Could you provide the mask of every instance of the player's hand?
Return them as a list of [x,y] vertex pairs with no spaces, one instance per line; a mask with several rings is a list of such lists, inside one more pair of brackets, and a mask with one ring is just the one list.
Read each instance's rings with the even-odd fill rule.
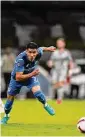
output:
[[51,67],[52,69],[53,63],[50,59],[47,63],[47,65],[50,69]]
[[31,71],[32,76],[40,75],[38,74],[40,73],[39,69],[34,70],[32,73]]
[[53,46],[50,46],[49,49],[49,51],[53,52],[57,49]]
[[67,78],[66,82],[69,84],[71,79],[70,75],[69,77],[68,75]]

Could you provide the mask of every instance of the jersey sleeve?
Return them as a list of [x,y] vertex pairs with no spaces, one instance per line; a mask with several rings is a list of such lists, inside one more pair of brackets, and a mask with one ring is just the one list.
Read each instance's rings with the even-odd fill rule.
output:
[[55,59],[55,53],[54,51],[51,55],[50,60],[54,61]]
[[24,70],[24,60],[22,59],[18,59],[20,60],[16,61],[16,72],[23,72]]
[[39,49],[38,47],[38,55],[41,56],[43,55],[43,50],[41,46]]
[[68,53],[69,62],[70,61],[74,60],[73,59],[71,54],[69,50]]

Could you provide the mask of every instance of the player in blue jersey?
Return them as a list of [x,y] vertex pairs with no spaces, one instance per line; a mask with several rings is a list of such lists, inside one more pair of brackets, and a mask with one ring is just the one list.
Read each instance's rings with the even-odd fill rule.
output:
[[19,94],[20,90],[22,86],[27,86],[33,93],[35,97],[36,98],[43,104],[44,108],[50,115],[54,115],[55,113],[55,112],[52,107],[50,107],[47,103],[45,96],[41,90],[39,81],[38,80],[37,75],[39,75],[39,72],[40,74],[38,67],[37,69],[37,64],[41,57],[43,53],[43,51],[51,51],[51,52],[55,51],[55,47],[42,47],[38,48],[38,45],[36,43],[32,42],[31,42],[26,46],[26,50],[18,55],[16,58],[13,70],[11,74],[11,78],[8,89],[7,96],[7,100],[5,104],[4,111],[5,109],[5,116],[2,118],[1,123],[2,124],[6,124],[9,119],[9,114],[12,108],[12,107],[14,101],[14,97],[18,94]]

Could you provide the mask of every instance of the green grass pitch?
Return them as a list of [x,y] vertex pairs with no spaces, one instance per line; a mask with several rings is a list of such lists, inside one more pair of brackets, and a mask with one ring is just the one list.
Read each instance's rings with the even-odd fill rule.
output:
[[85,100],[64,100],[61,104],[57,105],[55,100],[48,100],[48,103],[55,109],[56,115],[52,116],[49,115],[43,108],[41,103],[36,100],[31,100],[27,99],[29,100],[15,100],[12,111],[11,111],[10,115],[11,115],[10,119],[6,125],[1,125],[1,135],[4,136],[85,136],[85,134],[81,133],[78,130],[76,126],[77,126],[77,122],[81,117],[85,116]]

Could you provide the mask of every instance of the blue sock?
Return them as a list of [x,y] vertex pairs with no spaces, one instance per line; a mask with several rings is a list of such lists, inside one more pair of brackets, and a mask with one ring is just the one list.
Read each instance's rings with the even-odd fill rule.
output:
[[46,102],[46,99],[44,94],[40,91],[38,91],[34,93],[34,96],[43,104],[47,103]]
[[13,101],[15,100],[7,100],[5,106],[5,113],[8,114],[9,114],[10,110],[11,112]]

